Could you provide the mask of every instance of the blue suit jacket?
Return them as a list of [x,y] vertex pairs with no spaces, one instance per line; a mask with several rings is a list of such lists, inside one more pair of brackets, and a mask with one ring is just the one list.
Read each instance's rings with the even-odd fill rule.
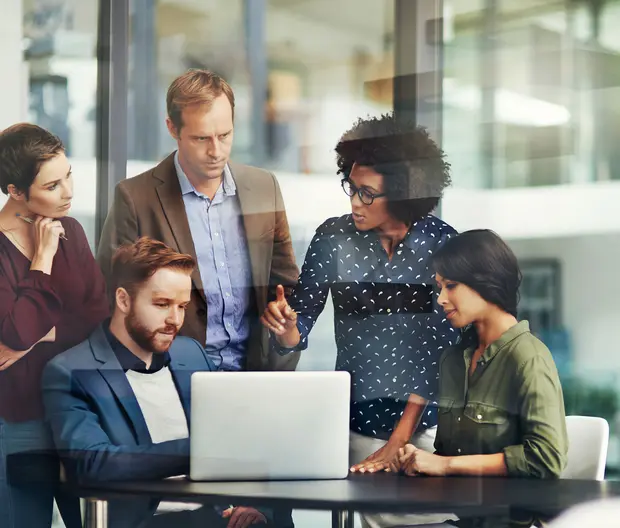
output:
[[[185,474],[189,472],[189,438],[153,444],[141,410],[123,370],[109,344],[102,327],[98,327],[87,340],[50,361],[43,372],[43,396],[47,419],[51,426],[56,446],[63,461],[69,481],[80,484],[116,480],[150,480]],[[170,348],[170,369],[190,427],[190,382],[192,373],[200,371],[214,371],[215,367],[199,343],[189,338],[177,337]],[[146,498],[111,502],[109,513],[111,526],[137,526],[147,521],[156,509],[158,502]]]

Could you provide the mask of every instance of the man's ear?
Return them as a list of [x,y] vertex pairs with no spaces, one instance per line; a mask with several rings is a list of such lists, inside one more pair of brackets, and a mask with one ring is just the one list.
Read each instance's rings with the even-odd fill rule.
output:
[[180,139],[180,132],[176,127],[170,118],[171,117],[167,117],[166,120],[166,124],[169,132],[172,138],[179,142]]
[[125,288],[119,287],[115,293],[115,301],[116,306],[123,314],[127,315],[131,308],[131,297]]

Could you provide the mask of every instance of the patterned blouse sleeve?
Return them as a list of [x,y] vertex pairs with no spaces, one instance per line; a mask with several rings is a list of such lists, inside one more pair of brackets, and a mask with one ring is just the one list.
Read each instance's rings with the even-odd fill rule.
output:
[[330,234],[325,228],[333,220],[328,220],[317,229],[308,249],[298,282],[289,298],[289,305],[298,315],[297,324],[301,339],[297,346],[289,349],[279,346],[272,335],[272,345],[276,347],[281,354],[304,350],[308,347],[308,336],[325,305],[331,283],[332,253],[330,249]]

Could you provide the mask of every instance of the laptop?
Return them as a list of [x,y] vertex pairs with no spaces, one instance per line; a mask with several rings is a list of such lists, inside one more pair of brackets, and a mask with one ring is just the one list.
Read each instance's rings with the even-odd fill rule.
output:
[[201,372],[192,374],[191,394],[190,479],[198,481],[299,480],[324,479],[342,479],[348,477],[349,463],[350,375],[346,372]]

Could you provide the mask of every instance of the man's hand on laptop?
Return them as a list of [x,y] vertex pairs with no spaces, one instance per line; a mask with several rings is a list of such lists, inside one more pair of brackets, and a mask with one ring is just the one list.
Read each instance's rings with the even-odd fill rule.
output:
[[222,513],[222,517],[229,520],[227,528],[246,528],[252,525],[259,524],[267,524],[267,521],[264,515],[256,509],[249,507],[232,507],[232,506]]

